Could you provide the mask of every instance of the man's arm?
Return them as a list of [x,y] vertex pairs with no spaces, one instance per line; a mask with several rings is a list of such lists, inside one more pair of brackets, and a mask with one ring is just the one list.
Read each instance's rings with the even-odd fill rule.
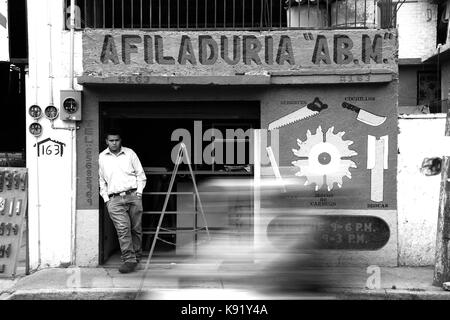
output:
[[107,183],[104,177],[104,173],[103,166],[101,158],[99,158],[99,180],[100,194],[104,200],[105,203],[109,201],[109,198],[107,188]]
[[141,195],[146,184],[146,176],[144,170],[138,157],[134,151],[132,154],[132,164],[134,168],[136,173],[137,185],[137,190],[136,192]]

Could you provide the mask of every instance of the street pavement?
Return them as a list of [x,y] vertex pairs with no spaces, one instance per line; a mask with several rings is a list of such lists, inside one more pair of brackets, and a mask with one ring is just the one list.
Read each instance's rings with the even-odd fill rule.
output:
[[151,263],[145,272],[145,264],[141,263],[138,271],[128,274],[120,274],[116,267],[80,268],[73,267],[65,268],[48,268],[36,271],[29,275],[10,279],[0,279],[0,299],[7,300],[73,299],[80,300],[109,300],[113,299],[124,300],[260,300],[320,299],[333,300],[338,299],[377,300],[381,299],[418,300],[450,300],[450,292],[438,287],[432,286],[433,267],[382,267],[378,269],[358,267],[344,268],[329,268],[325,281],[319,291],[299,290],[283,290],[282,287],[264,283],[263,277],[255,278],[254,267],[250,265],[235,265],[212,262],[208,263],[203,261],[199,263]]
[[312,251],[300,249],[290,250],[261,250],[255,249],[250,240],[227,235],[199,245],[194,255],[177,250],[177,254],[154,255],[150,261],[146,259],[140,262],[137,271],[127,274],[118,273],[121,258],[117,255],[106,265],[94,268],[67,267],[63,268],[45,268],[32,271],[30,275],[19,276],[14,279],[0,279],[0,300],[36,300],[40,299],[85,300],[282,300],[317,300],[364,300],[395,299],[404,300],[429,299],[450,300],[450,292],[432,285],[434,267],[381,267],[375,266],[343,267],[327,266],[326,255]]

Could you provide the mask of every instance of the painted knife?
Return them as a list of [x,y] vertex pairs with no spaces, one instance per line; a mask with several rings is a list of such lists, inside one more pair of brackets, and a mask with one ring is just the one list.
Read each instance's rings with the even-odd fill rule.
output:
[[357,113],[357,120],[369,125],[374,126],[378,126],[385,122],[386,118],[385,116],[380,116],[369,112],[362,109],[361,108],[343,101],[342,106],[342,107],[348,109]]
[[310,103],[303,107],[285,116],[281,117],[281,118],[270,123],[268,129],[270,131],[287,125],[319,114],[324,109],[328,108],[327,104],[322,103],[317,96],[312,103]]

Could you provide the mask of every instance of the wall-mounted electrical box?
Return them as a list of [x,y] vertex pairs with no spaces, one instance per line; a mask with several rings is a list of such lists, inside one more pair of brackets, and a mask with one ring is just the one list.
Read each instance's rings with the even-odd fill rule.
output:
[[82,92],[73,90],[61,90],[60,95],[60,99],[61,103],[60,108],[60,119],[68,121],[81,121],[82,96]]

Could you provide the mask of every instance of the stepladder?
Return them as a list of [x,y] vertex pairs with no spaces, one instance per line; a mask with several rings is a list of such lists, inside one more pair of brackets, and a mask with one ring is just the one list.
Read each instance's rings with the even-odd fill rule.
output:
[[195,214],[200,214],[203,221],[203,226],[197,226],[197,223],[191,230],[182,230],[185,232],[192,232],[195,234],[206,230],[207,240],[210,240],[210,235],[202,203],[198,189],[197,184],[190,160],[189,154],[184,143],[180,143],[178,150],[174,168],[172,173],[167,191],[165,195],[163,206],[159,218],[153,238],[145,269],[147,269],[155,250],[156,244],[158,240],[165,243],[176,246],[176,243],[171,242],[160,237],[160,235],[169,233],[174,231],[162,227],[163,222],[166,214],[170,197],[177,194],[177,192],[173,192],[175,182],[179,168],[184,159],[188,167],[190,176],[191,177],[194,193],[194,198],[198,210]]

